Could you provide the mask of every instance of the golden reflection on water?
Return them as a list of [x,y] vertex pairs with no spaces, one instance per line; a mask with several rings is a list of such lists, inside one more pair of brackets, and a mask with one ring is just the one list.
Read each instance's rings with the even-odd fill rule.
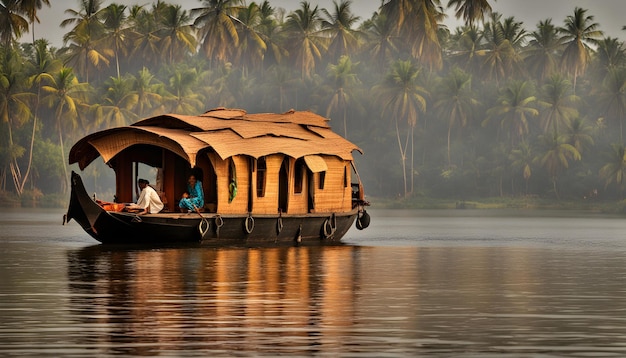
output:
[[93,247],[69,255],[69,276],[73,307],[81,307],[80,315],[87,331],[94,329],[94,324],[103,327],[109,333],[98,337],[101,344],[111,343],[128,354],[141,355],[164,349],[189,349],[189,343],[220,350],[282,350],[289,352],[307,350],[312,346],[322,350],[325,341],[334,341],[333,329],[352,325],[354,318],[354,296],[358,279],[355,270],[359,247],[230,249],[180,249],[145,251],[117,251]]
[[40,223],[21,212],[0,216],[0,357],[25,357],[158,356],[162,357],[217,356],[279,356],[385,357],[410,356],[479,357],[487,356],[524,357],[543,356],[626,357],[626,222],[621,218],[503,218],[460,217],[457,210],[452,217],[383,217],[359,235],[361,247],[347,246],[284,248],[204,248],[114,249],[99,245],[85,248],[84,232],[77,225],[74,235],[58,230],[58,213]]
[[626,341],[626,307],[623,299],[624,289],[611,275],[626,278],[626,266],[620,255],[608,256],[602,252],[585,252],[585,265],[578,265],[580,252],[530,249],[469,247],[457,248],[398,248],[337,246],[292,248],[172,249],[126,251],[94,247],[72,252],[68,255],[70,305],[83,333],[77,340],[91,344],[102,353],[140,356],[154,354],[198,351],[220,355],[282,354],[286,355],[337,354],[372,354],[386,352],[392,354],[483,352],[518,353],[592,351],[626,352],[619,342]]

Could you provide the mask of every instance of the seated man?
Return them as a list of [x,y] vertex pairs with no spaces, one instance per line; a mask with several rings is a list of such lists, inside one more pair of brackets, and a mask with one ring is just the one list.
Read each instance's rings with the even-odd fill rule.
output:
[[137,214],[141,215],[151,213],[158,213],[163,209],[164,205],[158,195],[155,189],[150,186],[148,180],[144,179],[139,179],[138,184],[141,191],[137,204],[130,204],[125,208],[129,211],[141,211]]

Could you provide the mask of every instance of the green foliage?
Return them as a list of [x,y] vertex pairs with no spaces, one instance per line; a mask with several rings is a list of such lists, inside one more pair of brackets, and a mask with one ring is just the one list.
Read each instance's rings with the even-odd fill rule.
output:
[[19,207],[21,206],[21,202],[19,197],[18,197],[16,193],[5,191],[0,191],[0,207]]
[[44,196],[42,192],[38,189],[36,188],[32,190],[26,190],[22,193],[21,198],[21,206],[24,207],[36,207],[41,206],[41,201]]
[[34,170],[32,179],[33,185],[41,190],[45,194],[60,192],[64,174],[62,159],[59,145],[54,143],[49,139],[42,141],[38,141],[34,150]]
[[[369,20],[353,16],[354,1],[337,1],[331,9],[321,9],[305,0],[295,12],[283,13],[268,2],[250,3],[234,0],[203,0],[198,8],[189,10],[161,1],[141,6],[105,5],[102,1],[86,0],[67,10],[65,46],[57,50],[42,40],[17,47],[14,39],[25,30],[19,17],[31,19],[31,13],[14,7],[0,16],[17,22],[3,24],[0,69],[0,191],[10,203],[46,205],[64,202],[67,185],[66,154],[76,140],[98,129],[131,124],[142,118],[167,112],[197,114],[218,106],[243,108],[250,112],[284,112],[290,109],[315,111],[330,117],[335,131],[342,134],[363,149],[365,156],[355,155],[368,194],[391,198],[400,207],[455,207],[458,200],[479,207],[486,201],[469,202],[470,198],[498,197],[511,207],[545,205],[536,201],[558,197],[563,203],[588,198],[611,201],[623,193],[623,129],[626,118],[626,48],[620,39],[604,37],[588,11],[577,7],[566,19],[542,21],[532,30],[509,14],[493,14],[488,1],[449,0],[446,4],[466,25],[453,31],[440,27],[443,13],[438,1],[385,0]],[[86,171],[99,192],[111,192],[98,180],[103,173]],[[28,170],[31,144],[34,140],[32,168]]]

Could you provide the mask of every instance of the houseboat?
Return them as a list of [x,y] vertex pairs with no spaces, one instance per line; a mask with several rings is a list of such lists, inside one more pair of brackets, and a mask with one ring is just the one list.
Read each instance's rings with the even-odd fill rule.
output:
[[[370,218],[365,209],[368,204],[351,154],[360,148],[332,131],[326,118],[308,111],[290,111],[280,114],[269,113],[249,114],[240,109],[217,108],[196,116],[172,114],[160,115],[141,120],[129,126],[108,129],[91,134],[78,141],[69,152],[69,164],[77,164],[81,171],[99,157],[114,171],[116,186],[115,197],[106,202],[87,192],[79,174],[72,172],[70,204],[63,223],[74,219],[93,239],[106,244],[127,244],[200,242],[204,244],[302,244],[338,242],[355,222],[358,229],[368,227]],[[140,174],[139,166],[156,173],[151,184],[162,199],[165,207],[160,212],[141,215],[126,209],[137,194],[136,184]],[[187,179],[193,174],[201,184],[204,196],[204,205],[191,211],[180,210],[178,203],[187,189]]]

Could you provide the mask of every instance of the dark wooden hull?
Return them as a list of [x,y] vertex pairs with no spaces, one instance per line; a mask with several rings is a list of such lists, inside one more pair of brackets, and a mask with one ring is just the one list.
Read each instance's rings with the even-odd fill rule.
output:
[[337,244],[354,222],[358,214],[357,208],[345,213],[289,215],[222,215],[210,213],[165,213],[140,215],[124,212],[107,212],[88,195],[79,175],[73,172],[71,179],[71,199],[65,221],[73,219],[94,239],[104,244],[144,244],[148,245],[162,243],[171,244],[194,242],[204,245],[227,245],[330,244]]

